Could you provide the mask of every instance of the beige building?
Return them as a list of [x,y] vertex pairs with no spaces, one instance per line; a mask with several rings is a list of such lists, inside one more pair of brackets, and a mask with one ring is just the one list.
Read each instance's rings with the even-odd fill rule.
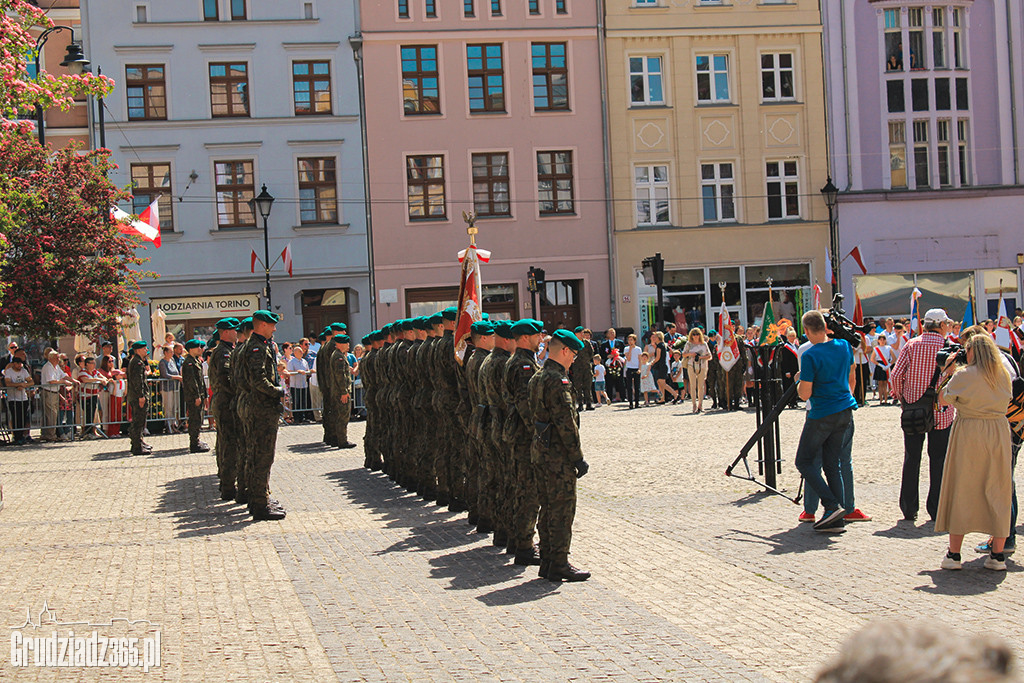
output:
[[[733,316],[748,325],[760,321],[767,298],[767,279],[774,281],[775,301],[786,298],[779,313],[796,316],[816,281],[828,292],[825,263],[828,241],[828,210],[819,191],[828,178],[821,45],[822,29],[817,0],[719,0],[608,0],[606,49],[614,222],[615,299],[618,324],[645,331],[654,321],[715,327],[725,282],[725,298]],[[665,262],[663,311],[656,312],[655,287],[643,284],[641,261],[659,251]]]

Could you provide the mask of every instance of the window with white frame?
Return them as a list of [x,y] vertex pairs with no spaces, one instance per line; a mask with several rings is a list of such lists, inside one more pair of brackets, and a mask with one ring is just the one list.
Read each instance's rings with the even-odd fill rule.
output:
[[926,68],[924,19],[924,9],[920,7],[907,9],[908,17],[908,29],[909,51],[910,68],[913,70]]
[[915,169],[916,188],[926,188],[930,186],[929,162],[929,137],[928,133],[929,125],[929,121],[913,121],[913,128],[914,159]]
[[965,24],[964,17],[964,10],[961,8],[953,8],[952,20],[953,50],[953,67],[959,69],[967,68],[965,54],[965,49],[963,28]]
[[736,220],[735,203],[735,185],[733,164],[727,162],[701,164],[701,187],[703,223],[732,222]]
[[635,167],[635,179],[636,215],[637,225],[671,225],[669,203],[669,182],[667,165],[643,165]]
[[946,59],[945,8],[933,8],[932,13],[932,50],[933,68],[938,69],[943,69],[947,67]]
[[787,160],[783,161],[766,161],[766,184],[769,219],[795,219],[800,217],[800,207],[798,165],[796,160]]
[[766,102],[790,100],[795,99],[793,53],[767,53],[761,55],[762,100]]
[[904,121],[892,121],[888,123],[889,141],[890,169],[890,188],[896,188],[907,188],[907,172],[906,127]]
[[946,187],[952,185],[952,173],[950,153],[950,121],[941,119],[937,121],[937,156],[939,187]]
[[665,100],[663,89],[662,58],[655,56],[638,56],[629,58],[630,84],[630,91],[631,105],[643,105],[664,104]]
[[633,0],[633,7],[654,7],[658,6],[658,0]]
[[884,38],[886,54],[886,71],[902,71],[904,67],[901,16],[900,9],[884,9]]
[[727,54],[712,54],[710,55],[697,55],[696,61],[697,99],[699,103],[717,103],[730,101],[729,74],[728,65],[729,59]]
[[957,119],[958,149],[958,166],[960,185],[967,186],[971,184],[971,177],[969,165],[968,150],[968,144],[969,122],[965,119]]

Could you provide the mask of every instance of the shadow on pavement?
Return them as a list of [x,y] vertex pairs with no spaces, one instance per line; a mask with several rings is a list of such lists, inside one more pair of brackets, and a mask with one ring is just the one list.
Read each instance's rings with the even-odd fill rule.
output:
[[[991,571],[983,568],[984,556],[979,556],[976,560],[963,563],[963,569],[958,571],[938,569],[922,570],[918,575],[931,577],[933,584],[914,587],[914,590],[928,593],[957,596],[973,596],[997,590],[1005,578],[1007,573],[1019,573],[1024,569],[1014,564],[1009,565],[1007,571]],[[936,565],[941,557],[937,556]]]
[[143,456],[133,456],[128,448],[126,448],[121,450],[101,453],[96,453],[91,456],[91,461],[106,461],[130,458],[131,457],[145,457]]
[[737,507],[745,507],[745,506],[758,503],[770,498],[775,495],[765,490],[759,490],[751,493],[731,503]]
[[[497,548],[488,544],[457,551],[432,559],[428,562],[432,567],[430,573],[432,578],[443,579],[451,579],[447,590],[459,590],[474,589],[502,583],[529,575],[530,567],[512,564],[512,556],[504,554],[504,548]],[[483,535],[476,535],[481,540],[490,538]],[[536,576],[536,568],[532,567],[532,573]]]
[[308,453],[333,452],[339,450],[324,443],[304,443],[302,444],[291,444],[286,447],[288,451],[296,453]]
[[[533,580],[500,589],[477,597],[479,601],[488,606],[506,606],[526,603],[540,600],[556,593],[562,584],[535,577]],[[536,569],[532,567],[526,567],[533,573],[536,577]]]
[[843,533],[822,533],[814,531],[807,523],[802,525],[768,536],[761,535],[741,530],[731,529],[726,533],[716,537],[721,539],[747,543],[756,543],[771,546],[768,555],[779,555],[826,549]]
[[173,515],[178,538],[199,537],[234,531],[253,523],[245,507],[232,501],[221,501],[216,474],[202,475],[169,481],[164,486],[164,491],[154,512]]
[[884,529],[873,532],[873,536],[904,539],[912,539],[944,535],[944,534],[934,531],[934,524],[928,523],[918,526],[914,523],[910,521],[900,520],[892,527],[888,529]]

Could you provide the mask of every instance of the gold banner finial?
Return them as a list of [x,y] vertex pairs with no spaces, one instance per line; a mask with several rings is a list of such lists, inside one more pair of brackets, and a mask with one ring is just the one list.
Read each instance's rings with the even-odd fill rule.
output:
[[477,217],[476,213],[463,211],[462,216],[467,225],[467,234],[469,234],[471,246],[475,247],[475,239],[478,232],[478,228],[476,228],[475,223]]

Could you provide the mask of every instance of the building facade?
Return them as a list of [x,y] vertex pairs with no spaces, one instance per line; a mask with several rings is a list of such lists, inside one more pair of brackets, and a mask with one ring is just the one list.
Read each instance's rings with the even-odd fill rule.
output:
[[[769,277],[782,314],[795,316],[816,281],[826,288],[825,263],[828,240],[828,210],[819,193],[827,178],[824,101],[821,62],[821,23],[817,0],[773,2],[642,0],[607,0],[607,80],[614,221],[615,294],[621,324],[641,330],[667,322],[715,327],[723,297],[733,316],[745,324],[759,323],[768,299]],[[640,273],[643,259],[660,252],[665,262],[663,310],[656,310],[654,286],[645,285]]]
[[598,22],[598,3],[579,0],[363,0],[360,4],[367,90],[366,118],[369,147],[377,317],[382,322],[433,311],[456,300],[459,278],[458,252],[469,243],[462,212],[476,213],[479,246],[492,252],[491,262],[482,266],[484,309],[494,316],[516,318],[533,314],[526,273],[531,266],[544,269],[547,280],[540,285],[537,314],[552,330],[556,324],[602,326],[610,323],[609,254],[605,192]]
[[[249,0],[198,0],[172,3],[143,0],[127,3],[89,2],[82,8],[88,58],[118,84],[107,100],[106,139],[119,166],[113,182],[134,188],[133,206],[124,208],[138,213],[156,199],[159,207],[162,247],[147,246],[145,268],[161,277],[143,282],[149,311],[164,310],[167,329],[181,338],[210,336],[214,320],[268,306],[262,264],[269,250],[272,308],[282,316],[277,338],[289,341],[318,332],[326,322],[345,321],[354,335],[366,334],[371,328],[361,133],[356,63],[347,37],[356,31],[353,3],[317,2],[272,3]],[[264,186],[275,199],[269,216],[265,250],[262,218],[247,204]],[[282,256],[290,244],[291,273]],[[143,313],[145,335],[150,317]]]
[[1020,266],[1024,259],[1024,189],[1021,178],[1020,140],[1024,139],[1024,67],[1022,7],[1013,0],[932,0],[928,2],[875,0],[852,3],[826,3],[825,62],[828,74],[833,178],[839,189],[839,227],[842,256],[858,245],[867,274],[851,259],[843,261],[841,275],[845,291],[857,291],[867,316],[908,315],[913,287],[922,290],[922,307],[943,306],[959,320],[972,293],[978,317],[996,317],[1001,296],[1010,312],[1020,304]]
[[[73,31],[61,30],[50,33],[43,45],[40,56],[40,70],[56,75],[65,75],[70,72],[60,64],[65,59],[70,42],[82,40],[82,32],[79,0],[55,0],[41,5],[47,16],[55,25],[70,27]],[[76,101],[73,107],[67,110],[52,108],[43,111],[46,143],[54,148],[64,147],[73,141],[80,143],[84,148],[89,146],[89,132],[88,123],[90,102],[83,98]],[[34,56],[27,59],[29,75],[36,76]],[[25,117],[35,121],[35,112],[25,112]],[[32,32],[37,39],[42,31],[35,28]],[[32,5],[41,6],[37,1]]]

